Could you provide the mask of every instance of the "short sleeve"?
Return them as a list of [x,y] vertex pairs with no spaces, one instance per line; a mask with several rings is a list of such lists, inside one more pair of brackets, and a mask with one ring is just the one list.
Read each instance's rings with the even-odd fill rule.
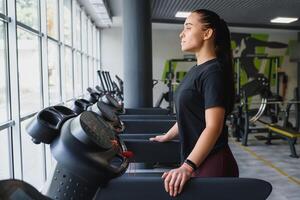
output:
[[205,109],[209,109],[208,108],[220,106],[225,108],[226,107],[225,98],[225,87],[224,76],[221,70],[217,70],[217,71],[210,72],[204,79],[202,83],[203,83],[202,88],[202,94],[203,96]]

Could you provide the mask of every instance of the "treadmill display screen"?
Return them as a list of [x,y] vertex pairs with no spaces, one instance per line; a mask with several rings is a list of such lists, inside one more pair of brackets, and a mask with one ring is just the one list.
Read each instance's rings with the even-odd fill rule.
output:
[[109,126],[101,117],[94,113],[92,112],[86,111],[81,114],[80,118],[80,122],[83,129],[89,138],[94,142],[100,147],[104,149],[110,149],[112,146],[112,142],[115,138],[114,133]]

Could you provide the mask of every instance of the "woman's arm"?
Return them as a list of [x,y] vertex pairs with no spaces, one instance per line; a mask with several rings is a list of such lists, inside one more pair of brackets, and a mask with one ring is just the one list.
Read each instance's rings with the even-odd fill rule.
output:
[[157,137],[150,138],[150,141],[165,142],[169,141],[173,139],[179,134],[177,122],[173,125],[173,127],[169,129],[169,130],[166,134],[155,136]]
[[[192,151],[188,157],[189,160],[196,164],[196,166],[199,166],[207,156],[213,148],[222,131],[224,121],[225,109],[222,107],[214,107],[205,110],[206,127],[203,131],[198,140]],[[164,179],[164,183],[165,189],[171,196],[175,196],[181,192],[186,182],[191,178],[193,170],[191,166],[184,162],[179,168],[164,173],[162,177]]]
[[224,122],[225,109],[222,107],[215,107],[207,109],[205,111],[206,128],[204,129],[197,142],[191,153],[189,155],[187,159],[191,160],[193,162],[198,166],[200,165],[210,152],[213,148],[222,131],[223,126]]

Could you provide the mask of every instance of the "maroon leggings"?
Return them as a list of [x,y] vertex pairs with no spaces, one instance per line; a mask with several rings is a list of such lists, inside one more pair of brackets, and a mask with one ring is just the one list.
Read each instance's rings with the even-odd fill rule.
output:
[[239,170],[237,164],[237,163],[228,145],[222,149],[208,156],[204,161],[194,173],[195,178],[196,177],[238,177],[239,175]]

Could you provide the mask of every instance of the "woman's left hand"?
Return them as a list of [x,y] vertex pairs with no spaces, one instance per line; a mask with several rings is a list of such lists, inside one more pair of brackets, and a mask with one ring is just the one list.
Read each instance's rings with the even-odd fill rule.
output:
[[162,177],[164,180],[164,186],[167,193],[171,194],[169,195],[174,197],[178,194],[180,194],[185,184],[191,177],[193,173],[193,169],[188,165],[185,163],[184,163],[180,166],[182,167],[177,168],[163,174]]

